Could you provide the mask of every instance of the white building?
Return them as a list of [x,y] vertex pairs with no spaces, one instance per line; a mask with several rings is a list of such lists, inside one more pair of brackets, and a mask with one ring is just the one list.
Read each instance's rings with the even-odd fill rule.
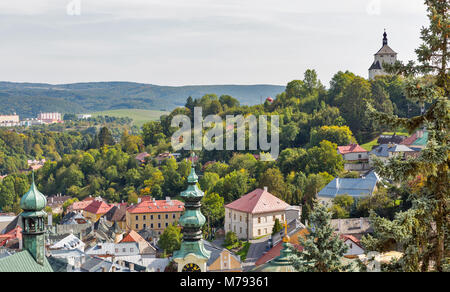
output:
[[263,189],[257,189],[243,196],[239,199],[230,203],[225,206],[225,233],[232,231],[241,239],[252,239],[271,234],[276,218],[282,223],[286,218],[286,209],[290,208],[291,206],[268,192],[266,187]]
[[38,117],[36,118],[46,124],[48,124],[60,122],[62,121],[62,117],[61,113],[56,112],[53,112],[49,113],[42,113],[38,114]]
[[383,45],[381,49],[374,55],[374,61],[370,68],[369,69],[369,79],[374,79],[376,75],[377,76],[382,75],[387,75],[387,74],[383,68],[383,63],[392,64],[394,64],[397,60],[397,53],[391,49],[388,45],[387,32],[386,34],[386,30],[383,35]]
[[19,126],[20,124],[19,116],[15,114],[13,115],[0,115],[0,127],[8,127]]

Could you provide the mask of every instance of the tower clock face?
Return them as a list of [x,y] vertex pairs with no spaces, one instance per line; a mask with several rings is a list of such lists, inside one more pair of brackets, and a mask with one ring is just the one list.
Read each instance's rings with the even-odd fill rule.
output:
[[201,270],[199,266],[193,263],[189,263],[187,264],[183,267],[182,272],[201,272]]

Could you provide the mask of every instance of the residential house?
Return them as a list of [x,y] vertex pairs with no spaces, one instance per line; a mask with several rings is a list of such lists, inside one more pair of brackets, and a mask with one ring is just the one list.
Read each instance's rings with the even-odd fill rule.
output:
[[139,203],[128,208],[126,212],[126,216],[127,228],[137,231],[144,229],[151,229],[157,231],[159,236],[163,232],[165,228],[179,221],[181,215],[184,211],[184,203],[177,200],[173,200],[169,197],[166,197],[166,200],[156,200],[149,197],[141,197]]
[[120,242],[121,243],[129,242],[133,242],[138,244],[139,253],[140,255],[144,255],[148,257],[154,257],[156,253],[156,248],[154,247],[135,231],[133,230],[132,230],[126,234]]
[[146,152],[141,153],[137,154],[135,158],[140,164],[144,164],[146,160],[147,157],[150,157],[150,154]]
[[84,251],[85,247],[85,243],[73,234],[69,234],[60,240],[52,244],[49,248],[51,250],[62,250],[60,249],[66,250],[70,250],[77,249],[81,251]]
[[118,224],[119,228],[123,229],[121,230],[125,230],[127,229],[126,222],[126,211],[127,207],[126,205],[118,204],[119,205],[115,205],[104,215],[103,216],[107,222],[116,223]]
[[271,234],[275,220],[278,219],[282,222],[285,220],[286,210],[290,205],[268,192],[267,186],[263,189],[257,189],[226,205],[225,206],[225,233],[232,231],[241,239],[252,239]]
[[408,155],[407,153],[411,154],[415,152],[417,152],[405,145],[393,144],[382,144],[378,146],[372,149],[373,150],[369,152],[369,162],[372,166],[373,165],[375,157],[382,161],[382,162],[387,163],[389,159],[393,158],[394,157],[399,157],[403,159],[407,159]]
[[319,200],[322,204],[330,206],[332,204],[332,200],[338,195],[349,195],[356,199],[367,197],[372,195],[377,189],[377,184],[380,180],[378,176],[375,172],[371,171],[365,176],[361,178],[340,178],[338,177],[334,179],[317,194]]
[[367,171],[370,167],[368,163],[369,159],[368,151],[363,148],[357,144],[351,144],[346,146],[338,146],[338,153],[341,154],[344,160],[344,169],[348,171]]
[[101,217],[107,213],[114,206],[108,204],[98,197],[93,200],[88,206],[83,209],[83,215],[89,220],[93,222],[95,222]]
[[348,247],[348,251],[343,255],[348,258],[355,258],[365,253],[365,251],[361,244],[359,239],[352,235],[341,235],[341,238]]

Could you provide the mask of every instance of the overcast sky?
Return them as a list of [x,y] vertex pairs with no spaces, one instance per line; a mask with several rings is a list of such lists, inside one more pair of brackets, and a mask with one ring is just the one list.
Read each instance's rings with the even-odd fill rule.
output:
[[[402,60],[415,59],[414,49],[419,45],[420,28],[427,24],[426,11],[422,0],[66,0],[0,0],[0,81],[63,83],[98,81],[130,81],[164,85],[223,84],[275,84],[284,85],[291,80],[303,78],[304,71],[309,68],[315,68],[323,82],[327,87],[331,78],[338,70],[349,70],[366,78],[368,74],[367,70],[373,61],[373,55],[381,47],[383,28],[387,29],[390,46],[397,52]],[[81,10],[76,6],[77,2],[81,2]]]

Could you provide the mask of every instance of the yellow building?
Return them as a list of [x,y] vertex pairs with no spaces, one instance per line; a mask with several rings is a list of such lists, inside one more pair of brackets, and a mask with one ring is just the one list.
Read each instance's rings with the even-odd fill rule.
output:
[[96,222],[101,217],[107,213],[113,206],[114,205],[110,205],[105,202],[100,198],[95,198],[88,206],[84,208],[83,213],[84,217],[92,222]]
[[162,234],[165,228],[179,221],[179,219],[184,211],[184,203],[177,200],[172,200],[168,197],[164,200],[156,200],[149,197],[142,197],[139,203],[128,208],[126,212],[126,220],[127,228],[134,230],[150,229]]

